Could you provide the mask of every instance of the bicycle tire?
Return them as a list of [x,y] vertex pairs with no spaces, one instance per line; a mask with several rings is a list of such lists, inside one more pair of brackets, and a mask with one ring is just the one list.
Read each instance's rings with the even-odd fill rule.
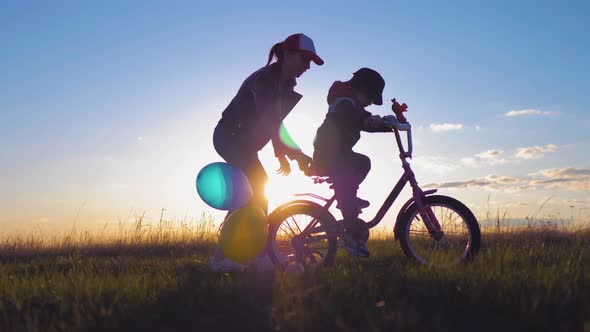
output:
[[[270,259],[276,267],[284,270],[286,266],[284,252],[281,252],[277,243],[277,234],[281,229],[281,227],[286,220],[295,220],[295,216],[302,216],[311,217],[311,219],[318,219],[321,225],[327,225],[337,222],[333,216],[320,205],[314,202],[302,200],[289,202],[274,210],[269,216],[269,235],[267,247]],[[337,249],[337,235],[327,237],[326,241],[327,245],[326,249],[321,258],[322,260],[320,265],[328,266],[333,264]],[[306,270],[310,268],[308,257],[294,257],[297,262],[303,263]],[[286,245],[291,245],[291,249],[295,252],[295,248],[292,248],[291,242]]]
[[[421,224],[418,208],[415,202],[411,204],[401,217],[395,227],[395,232],[405,255],[410,258],[426,265],[435,265],[448,266],[455,265],[462,262],[469,262],[475,257],[481,246],[481,232],[476,218],[466,205],[451,197],[440,195],[426,196],[424,201],[425,207],[435,208],[437,207],[449,209],[462,219],[468,235],[468,241],[458,258],[452,259],[443,255],[438,250],[438,256],[434,253],[430,259],[419,253],[418,248],[423,249],[427,254],[429,245],[433,252],[440,241],[430,237],[430,245],[427,240],[429,236],[425,231],[412,233],[412,224],[416,221]],[[459,231],[455,233],[449,231],[450,226],[445,229],[444,220],[440,224],[445,235],[444,240],[448,241],[445,246],[452,247],[451,241],[457,238],[466,236]],[[450,216],[445,216],[440,212],[436,212],[445,218],[454,222]],[[437,216],[440,222],[441,216]]]

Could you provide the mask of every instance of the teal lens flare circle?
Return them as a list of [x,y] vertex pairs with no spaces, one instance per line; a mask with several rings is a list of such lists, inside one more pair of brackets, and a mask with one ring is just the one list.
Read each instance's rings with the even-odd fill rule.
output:
[[252,197],[252,190],[249,182],[246,176],[240,169],[223,162],[216,162],[207,165],[201,169],[197,176],[196,183],[197,192],[203,201],[213,208],[221,210],[231,210],[240,208],[247,204]]

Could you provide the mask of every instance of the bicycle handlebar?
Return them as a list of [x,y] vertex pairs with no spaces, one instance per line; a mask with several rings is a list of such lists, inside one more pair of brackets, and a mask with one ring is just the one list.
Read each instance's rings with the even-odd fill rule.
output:
[[[392,128],[396,136],[396,140],[400,151],[400,156],[403,157],[412,158],[412,151],[413,149],[411,131],[411,124],[407,122],[402,123],[398,121],[394,115],[388,115],[383,117],[386,124]],[[401,131],[405,131],[407,135],[408,150],[406,151],[401,140],[399,133]]]

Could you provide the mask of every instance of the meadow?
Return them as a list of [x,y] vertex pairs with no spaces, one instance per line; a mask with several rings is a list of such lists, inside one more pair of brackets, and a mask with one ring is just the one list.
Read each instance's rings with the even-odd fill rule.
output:
[[208,266],[209,257],[216,244],[216,228],[213,222],[204,218],[197,227],[162,223],[155,227],[146,227],[140,223],[114,234],[74,233],[62,236],[18,235],[4,237],[0,242],[0,331],[333,331],[520,331],[531,330],[554,331],[590,331],[590,288],[585,286],[590,280],[590,231],[579,229],[575,231],[539,224],[532,227],[484,229],[482,248],[474,262],[449,269],[435,269],[418,265],[405,257],[391,234],[373,234],[369,242],[371,258],[353,258],[340,251],[335,266],[297,275],[251,270],[227,273],[211,271]]

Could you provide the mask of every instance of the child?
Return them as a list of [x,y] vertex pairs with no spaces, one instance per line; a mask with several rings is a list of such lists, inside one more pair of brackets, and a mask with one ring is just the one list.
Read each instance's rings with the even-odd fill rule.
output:
[[353,74],[353,78],[346,82],[336,81],[330,88],[327,99],[329,108],[324,121],[317,131],[314,143],[313,165],[319,175],[326,175],[332,179],[336,197],[338,203],[337,207],[341,210],[344,219],[345,231],[343,235],[344,247],[350,254],[367,257],[369,252],[364,241],[358,238],[363,226],[358,219],[360,209],[369,206],[369,202],[356,197],[359,184],[366,178],[371,166],[370,160],[367,156],[354,152],[352,148],[360,138],[360,131],[375,132],[391,132],[390,128],[386,127],[382,118],[363,109],[371,104],[382,105],[382,94],[385,83],[380,74],[370,68],[362,68]]

